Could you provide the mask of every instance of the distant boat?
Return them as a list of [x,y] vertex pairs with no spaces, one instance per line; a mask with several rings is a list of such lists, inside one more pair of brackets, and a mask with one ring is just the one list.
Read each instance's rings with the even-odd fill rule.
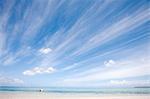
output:
[[45,90],[43,89],[38,90],[41,92],[42,92]]

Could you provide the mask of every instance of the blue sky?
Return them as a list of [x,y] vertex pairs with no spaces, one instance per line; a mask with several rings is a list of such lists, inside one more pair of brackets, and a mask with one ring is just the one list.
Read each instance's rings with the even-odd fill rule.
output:
[[67,86],[80,87],[78,86],[87,87],[117,87],[150,85],[150,54],[148,50],[150,50],[150,43],[148,35],[149,30],[148,29],[149,20],[148,9],[148,0],[0,0],[0,85],[35,86]]

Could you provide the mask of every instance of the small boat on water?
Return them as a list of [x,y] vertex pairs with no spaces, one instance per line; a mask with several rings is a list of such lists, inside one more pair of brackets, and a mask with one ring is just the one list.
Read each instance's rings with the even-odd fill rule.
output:
[[41,92],[42,92],[45,90],[43,89],[38,90]]

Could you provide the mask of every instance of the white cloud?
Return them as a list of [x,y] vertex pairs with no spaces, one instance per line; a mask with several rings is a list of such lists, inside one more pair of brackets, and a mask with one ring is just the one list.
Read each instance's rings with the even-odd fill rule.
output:
[[49,48],[42,48],[38,51],[43,54],[47,54],[51,52],[53,50]]
[[36,67],[30,70],[27,70],[23,72],[23,75],[27,75],[30,76],[38,74],[42,74],[46,73],[49,74],[47,73],[52,73],[56,70],[52,67]]
[[111,85],[112,84],[119,85],[123,85],[129,83],[125,80],[110,80]]
[[110,84],[113,86],[149,86],[150,84],[150,80],[110,80]]
[[[117,65],[117,68],[98,68],[100,69],[96,68],[93,73],[93,70],[92,69],[88,70],[90,72],[85,71],[85,73],[83,72],[78,73],[73,76],[71,76],[65,79],[64,81],[69,82],[69,83],[72,82],[83,82],[96,81],[107,80],[116,79],[120,79],[136,77],[146,76],[150,75],[150,68],[149,66],[150,62],[148,60],[143,62],[144,61],[137,60],[133,60],[129,62],[124,61],[124,63],[122,60],[119,64],[119,60],[116,65]],[[124,80],[123,82],[119,82],[122,83],[126,83]],[[85,75],[82,75],[83,74]]]
[[117,63],[113,60],[107,60],[109,61],[104,61],[104,65],[107,67],[109,67],[115,65]]
[[0,84],[23,84],[25,82],[23,80],[16,78],[12,78],[0,76]]

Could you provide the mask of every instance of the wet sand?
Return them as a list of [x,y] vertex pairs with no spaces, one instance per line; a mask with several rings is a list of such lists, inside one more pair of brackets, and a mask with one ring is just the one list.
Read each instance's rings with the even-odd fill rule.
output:
[[141,95],[137,94],[131,95],[124,95],[118,94],[120,95],[94,95],[86,94],[88,95],[78,94],[59,94],[43,93],[0,93],[0,99],[150,99],[150,95]]

